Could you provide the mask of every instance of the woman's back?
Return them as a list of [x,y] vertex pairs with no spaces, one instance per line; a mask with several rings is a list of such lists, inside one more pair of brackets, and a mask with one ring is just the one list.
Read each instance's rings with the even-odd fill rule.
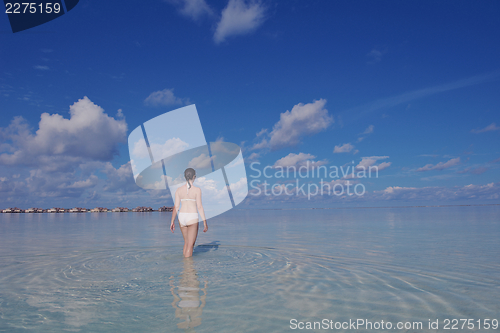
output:
[[176,195],[180,200],[181,205],[180,212],[197,213],[197,201],[199,197],[200,192],[201,192],[200,188],[193,186],[192,185],[189,189],[187,184],[180,187],[176,190]]

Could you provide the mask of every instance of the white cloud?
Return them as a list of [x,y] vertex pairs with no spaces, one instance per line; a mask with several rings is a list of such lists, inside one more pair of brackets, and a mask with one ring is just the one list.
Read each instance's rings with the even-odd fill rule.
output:
[[474,129],[470,131],[473,133],[482,133],[490,131],[495,131],[500,130],[500,127],[496,126],[496,123],[493,123],[489,125],[482,129]]
[[214,15],[213,11],[207,3],[203,0],[176,0],[178,1],[172,0],[174,1],[168,1],[180,7],[179,11],[182,15],[192,19],[196,21],[205,15],[210,16]]
[[336,145],[334,148],[333,154],[334,153],[347,153],[353,150],[354,148],[354,146],[352,144],[348,143],[341,145]]
[[[449,203],[455,201],[466,201],[470,203],[484,203],[485,200],[494,200],[495,203],[500,197],[500,182],[483,185],[476,185],[472,184],[464,186],[444,187],[421,187],[423,188],[392,186],[388,187],[384,190],[369,192],[367,190],[363,196],[354,195],[350,196],[344,191],[343,195],[337,196],[327,192],[337,184],[345,186],[359,183],[359,180],[343,179],[337,179],[330,182],[324,182],[324,195],[319,194],[310,198],[313,200],[323,200],[325,207],[331,207],[330,203],[336,201],[347,202],[358,201],[366,203],[366,206],[372,206],[372,203],[386,201],[390,204],[394,203],[396,206],[398,201],[406,201],[411,205],[416,205],[418,201],[429,202],[430,205],[435,205]],[[251,185],[249,198],[246,202],[247,205],[259,205],[261,208],[263,204],[277,205],[275,204],[294,206],[303,204],[304,200],[304,196],[296,191],[295,181],[287,181],[280,184],[284,191],[286,184],[289,193],[297,194],[292,196],[284,195],[265,195],[265,189],[262,183]],[[279,182],[275,182],[273,186],[279,187]],[[268,183],[267,190],[269,194],[269,184]],[[340,187],[335,190],[340,192]]]
[[[159,206],[172,204],[170,194],[166,191],[164,181],[156,185],[163,190],[151,190],[145,191],[135,184],[129,162],[128,162],[115,169],[110,162],[88,161],[77,166],[74,162],[69,170],[50,170],[39,168],[29,170],[17,167],[22,173],[18,179],[5,180],[0,182],[0,201],[6,206],[16,206],[25,208],[32,207],[39,207],[46,208],[55,206],[68,208],[77,206],[90,208],[97,206],[112,207],[116,205],[132,207],[138,205]],[[96,176],[97,171],[105,175],[105,180]]]
[[391,162],[384,162],[377,165],[375,165],[378,160],[385,159],[389,158],[389,156],[373,156],[369,157],[362,157],[362,159],[358,165],[357,164],[356,169],[367,169],[370,167],[377,167],[379,171],[383,170],[391,165]]
[[[217,182],[213,179],[208,179],[205,177],[198,177],[196,178],[196,182],[194,185],[199,187],[205,190],[213,192],[217,192],[218,191],[217,186]],[[202,192],[205,197],[207,195],[203,192]]]
[[276,161],[273,166],[274,168],[281,167],[299,167],[305,165],[309,165],[310,167],[314,166],[318,166],[326,164],[326,161],[314,161],[316,156],[309,154],[301,153],[297,154],[292,153]]
[[248,4],[243,0],[229,0],[228,4],[222,12],[221,18],[217,25],[213,40],[217,43],[225,41],[227,37],[245,34],[255,31],[265,20],[265,7],[260,2],[252,1]]
[[68,184],[59,184],[57,187],[61,189],[84,189],[95,186],[96,185],[98,180],[97,176],[93,175],[90,176],[90,177],[84,180],[78,180]]
[[490,183],[485,185],[473,185],[457,186],[449,188],[445,187],[425,187],[421,188],[409,187],[400,187],[396,186],[392,187],[388,187],[384,190],[380,191],[373,191],[373,199],[394,200],[426,200],[438,202],[444,200],[477,199],[499,199],[500,183]]
[[378,165],[377,166],[379,171],[383,170],[391,165],[391,162],[383,162]]
[[88,189],[93,188],[98,183],[98,179],[94,174],[87,177],[82,175],[78,176],[73,172],[49,172],[39,169],[30,170],[30,175],[24,180],[23,185],[27,192],[27,197],[50,198],[79,198]]
[[268,133],[268,129],[264,129],[266,128],[263,129],[257,133],[256,134],[257,137],[259,137],[263,135]]
[[382,60],[382,56],[388,51],[382,50],[382,51],[375,48],[374,48],[366,55],[370,60],[369,59],[368,64],[373,64],[381,61]]
[[144,101],[145,105],[158,106],[179,105],[186,104],[190,103],[188,98],[184,98],[184,99],[176,97],[173,92],[173,89],[165,89],[160,91],[156,91],[150,94]]
[[104,191],[111,192],[116,192],[121,193],[139,191],[142,189],[137,186],[134,180],[130,161],[122,165],[117,169],[109,162],[105,162],[107,163],[100,169],[106,176],[106,182],[104,187]]
[[407,103],[411,101],[433,95],[439,93],[458,89],[483,83],[497,79],[500,75],[500,71],[496,71],[487,74],[479,75],[445,84],[425,88],[408,92],[392,97],[380,99],[370,103],[357,107],[343,111],[342,114],[346,116],[351,115],[356,115],[355,118],[351,118],[351,121],[359,118],[371,112],[381,109],[389,108],[400,104]]
[[[101,185],[106,182],[105,190],[110,187],[110,183],[120,178],[115,174],[121,174],[124,178],[126,173],[134,188],[138,189],[133,180],[129,164],[113,174],[109,169],[114,169],[109,162],[118,152],[118,144],[126,141],[127,125],[122,114],[118,112],[119,119],[109,117],[102,109],[85,97],[70,106],[70,118],[68,119],[56,114],[51,115],[47,113],[42,114],[38,129],[34,132],[22,117],[15,117],[7,128],[0,128],[0,140],[6,142],[0,151],[0,164],[7,165],[1,168],[16,168],[15,179],[0,186],[0,202],[12,202],[17,205],[48,207],[53,206],[65,206],[69,203],[81,205],[90,198],[98,198],[102,192]],[[101,171],[109,176],[107,180],[99,179],[95,173]],[[112,202],[117,197],[110,197]]]
[[70,119],[65,118],[58,114],[42,113],[39,128],[34,135],[25,120],[21,117],[16,117],[7,128],[0,128],[1,137],[12,142],[0,155],[0,164],[19,165],[17,164],[44,166],[51,164],[55,167],[54,163],[76,163],[80,163],[85,160],[93,160],[104,161],[111,160],[118,152],[118,144],[126,141],[127,125],[124,119],[117,120],[107,115],[102,108],[91,102],[88,98],[84,97],[70,107]]
[[235,183],[230,183],[231,193],[235,202],[239,202],[245,198],[248,192],[248,188],[247,179],[246,177],[242,177]]
[[[201,169],[210,168],[211,166],[211,157],[205,154],[201,154],[201,155],[194,158],[188,163],[188,167],[196,170],[197,169]],[[215,159],[216,155],[212,157]]]
[[[252,149],[269,148],[273,150],[289,146],[296,146],[304,136],[315,134],[328,128],[333,122],[333,118],[328,114],[328,110],[324,108],[326,101],[324,98],[311,103],[305,104],[300,103],[294,106],[291,111],[287,111],[280,114],[280,120],[274,125],[273,129],[269,135],[269,139],[264,138],[258,143],[253,146]],[[264,131],[257,133],[262,136]]]
[[431,164],[428,164],[423,167],[417,169],[418,172],[436,170],[443,170],[451,167],[456,165],[460,163],[460,156],[456,158],[450,159],[449,161],[445,162],[439,162],[439,163],[435,165]]
[[263,140],[259,142],[254,144],[250,149],[253,150],[267,148],[269,145],[269,143],[267,139],[261,139]]
[[474,168],[470,167],[469,167],[461,171],[457,172],[457,173],[461,174],[468,173],[478,175],[482,174],[490,169],[487,168],[482,166],[479,166]]
[[140,138],[133,146],[132,151],[132,155],[141,158],[150,158],[145,139],[144,138]]
[[[189,146],[189,144],[183,141],[179,138],[171,138],[164,142],[163,144],[153,143],[149,146],[154,157],[155,156],[159,156],[162,158],[176,154],[186,150]],[[143,157],[149,157],[149,152],[143,152],[142,155],[137,155]],[[138,146],[140,151],[142,146],[139,144],[135,144],[134,148]],[[135,150],[133,152],[135,155]]]
[[374,129],[374,125],[369,125],[368,128],[361,134],[369,134],[373,133]]
[[37,65],[33,67],[36,69],[41,70],[47,70],[51,69],[47,66],[41,65]]
[[215,180],[204,177],[196,178],[194,185],[201,188],[203,197],[202,199],[205,207],[211,207],[211,205],[216,205],[227,200],[228,196],[227,188],[225,183],[220,184]]
[[245,161],[254,161],[261,156],[259,155],[261,154],[253,152],[251,155],[246,158],[245,157]]
[[171,179],[171,177],[165,177],[164,175],[160,175],[160,180],[153,182],[148,183],[144,189],[150,190],[154,190],[159,192],[163,190],[166,190],[167,186],[167,182],[165,182],[169,179]]
[[[369,125],[363,133],[360,133],[360,135],[367,135],[373,133],[374,129],[374,125]],[[357,142],[361,142],[365,137],[362,136],[357,139]]]

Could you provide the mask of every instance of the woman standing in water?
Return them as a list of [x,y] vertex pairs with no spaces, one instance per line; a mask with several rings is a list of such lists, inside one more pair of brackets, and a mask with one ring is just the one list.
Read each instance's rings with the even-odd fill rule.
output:
[[204,223],[204,232],[208,231],[208,227],[205,216],[201,198],[201,189],[192,185],[196,177],[195,169],[189,168],[185,170],[184,175],[187,182],[186,185],[180,187],[176,190],[175,197],[175,202],[171,222],[170,229],[173,233],[175,229],[174,221],[178,213],[179,224],[185,242],[183,251],[184,257],[191,257],[198,232],[198,223],[199,219],[198,212]]

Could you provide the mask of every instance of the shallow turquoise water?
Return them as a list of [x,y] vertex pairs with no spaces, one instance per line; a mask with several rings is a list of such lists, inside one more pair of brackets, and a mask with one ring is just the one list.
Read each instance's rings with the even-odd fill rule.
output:
[[170,213],[20,214],[0,214],[0,331],[11,332],[184,332],[290,332],[290,320],[312,322],[326,319],[339,323],[359,319],[375,322],[423,322],[423,329],[391,329],[400,332],[429,331],[427,321],[439,320],[439,331],[444,331],[445,319],[473,318],[477,332],[477,320],[500,318],[500,206],[479,207],[389,208],[321,210],[233,210],[209,221],[209,233],[200,232],[193,259],[182,259],[182,237],[177,229],[174,235],[168,230]]

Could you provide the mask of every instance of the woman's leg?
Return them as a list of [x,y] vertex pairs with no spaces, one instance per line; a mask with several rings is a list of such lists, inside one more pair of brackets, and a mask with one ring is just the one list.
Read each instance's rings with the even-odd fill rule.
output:
[[184,239],[184,244],[183,253],[185,257],[186,255],[188,240],[188,227],[183,225],[179,223],[179,226]]
[[187,257],[191,257],[193,252],[195,242],[196,242],[198,231],[198,227],[199,223],[196,223],[189,225],[184,229],[188,229],[186,231],[185,243],[184,248],[184,256]]

